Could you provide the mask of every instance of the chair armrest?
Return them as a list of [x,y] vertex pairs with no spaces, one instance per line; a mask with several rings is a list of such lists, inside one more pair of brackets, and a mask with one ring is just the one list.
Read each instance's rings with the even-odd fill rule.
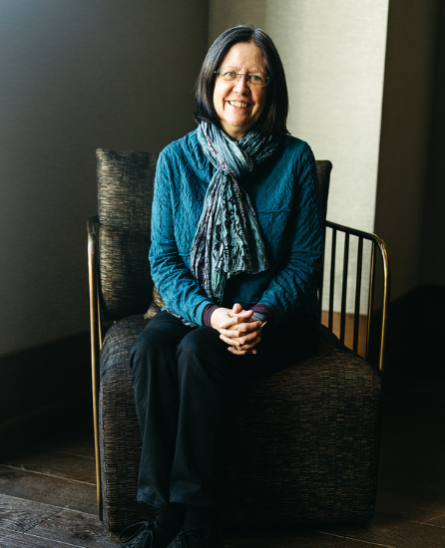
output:
[[[372,242],[371,253],[371,259],[368,301],[366,348],[365,358],[369,359],[371,323],[374,301],[376,258],[377,248],[381,258],[383,270],[383,287],[380,338],[378,357],[378,363],[379,371],[383,368],[390,286],[390,266],[387,248],[383,240],[377,235],[335,223],[327,220],[325,226],[332,230],[332,239],[329,284],[328,328],[332,331],[333,321],[334,287],[337,233],[340,232],[345,234],[343,261],[343,268],[341,298],[340,339],[343,344],[345,336],[346,301],[349,255],[349,244],[351,236],[358,238],[354,318],[353,350],[357,353],[358,343],[358,335],[362,271],[363,245],[364,239]],[[322,284],[319,295],[321,310],[322,292]]]

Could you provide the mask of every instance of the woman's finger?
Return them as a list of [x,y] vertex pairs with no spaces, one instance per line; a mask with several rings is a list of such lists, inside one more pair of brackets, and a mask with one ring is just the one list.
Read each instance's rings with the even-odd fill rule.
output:
[[[225,328],[248,321],[251,315],[251,311],[243,311],[240,305],[234,305],[232,309],[223,309],[228,312],[223,316],[221,316],[221,321],[217,324],[217,328]],[[235,311],[240,310],[240,313]]]
[[219,324],[217,328],[218,330],[225,329],[238,325],[243,321],[241,318],[236,317],[232,317]]
[[[250,333],[255,331],[259,332],[261,331],[261,327],[262,325],[260,321],[256,321],[252,322],[247,322],[249,323],[244,322],[236,324],[234,324],[228,328],[232,331],[238,332],[242,337],[245,334]],[[221,325],[221,329],[226,329],[226,328]]]
[[243,323],[236,327],[236,328],[241,335],[245,333],[248,333],[256,331],[260,332],[262,325],[261,321],[256,320],[258,321],[247,322],[249,323]]
[[242,345],[250,342],[256,338],[261,334],[260,330],[256,330],[251,332],[240,332],[235,329],[226,330],[220,328],[219,333],[229,339],[229,340],[238,341],[240,345]]
[[247,339],[243,337],[241,338],[231,338],[224,335],[220,333],[220,339],[227,344],[237,349],[243,350],[253,348],[262,338],[258,336]]
[[223,335],[232,339],[242,338],[246,338],[249,340],[261,334],[261,324],[259,321],[256,325],[252,324],[252,327],[244,328],[242,326],[236,325],[233,326],[228,329],[221,328],[217,330]]
[[233,347],[228,347],[228,351],[235,355],[240,355],[240,356],[248,354],[252,354],[254,355],[258,353],[258,352],[255,348],[247,350],[240,350],[236,349]]
[[242,309],[238,312],[235,311],[235,305],[229,313],[230,316],[236,316],[242,318],[249,318],[253,315],[253,311],[251,310],[242,310]]
[[244,316],[244,312],[241,314],[237,314],[235,315],[231,313],[230,312],[228,320],[223,323],[221,323],[221,327],[225,328],[226,324],[228,326],[230,321],[230,326],[233,325],[240,325],[246,323],[250,323],[250,317],[248,317]]

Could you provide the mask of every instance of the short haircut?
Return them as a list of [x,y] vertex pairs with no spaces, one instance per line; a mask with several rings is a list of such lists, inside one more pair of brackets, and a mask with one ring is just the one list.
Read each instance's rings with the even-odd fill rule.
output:
[[265,136],[287,134],[286,122],[288,111],[288,97],[286,81],[284,71],[280,57],[270,37],[262,30],[252,25],[238,25],[223,32],[214,42],[208,51],[203,63],[196,86],[195,103],[195,119],[197,123],[204,121],[220,126],[220,121],[213,104],[213,94],[216,76],[215,74],[227,53],[236,43],[253,43],[261,49],[267,73],[271,80],[267,86],[267,93],[265,107],[260,119],[264,123],[262,132]]

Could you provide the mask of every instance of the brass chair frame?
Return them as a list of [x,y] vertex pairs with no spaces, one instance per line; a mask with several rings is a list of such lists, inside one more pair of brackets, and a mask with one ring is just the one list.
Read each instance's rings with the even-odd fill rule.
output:
[[[353,351],[357,352],[358,346],[359,314],[364,240],[372,241],[367,321],[366,348],[365,360],[369,360],[371,324],[374,303],[376,259],[378,249],[382,261],[383,273],[383,292],[381,314],[381,324],[379,338],[378,367],[381,372],[384,364],[384,355],[390,288],[390,265],[387,249],[383,240],[374,234],[344,226],[327,220],[325,226],[332,229],[332,243],[329,280],[329,291],[328,328],[332,331],[333,327],[334,297],[334,286],[337,233],[345,233],[343,260],[343,273],[341,297],[340,340],[344,344],[345,336],[347,281],[350,237],[355,236],[358,240],[354,319],[353,344]],[[98,253],[99,221],[98,216],[93,216],[87,221],[88,239],[88,254],[91,344],[93,408],[98,513],[100,520],[103,516],[100,465],[99,442],[99,397],[100,377],[99,358],[103,340],[102,319],[99,290],[98,275]],[[322,300],[322,283],[319,292],[319,304],[321,312]]]
[[[382,261],[383,273],[383,291],[381,317],[381,324],[379,337],[378,370],[383,371],[386,333],[390,290],[390,262],[385,242],[377,235],[335,223],[326,220],[325,227],[332,229],[332,238],[329,283],[328,328],[333,331],[334,293],[334,288],[337,234],[342,232],[345,236],[344,244],[341,301],[340,332],[340,342],[345,343],[346,302],[349,256],[350,237],[355,235],[358,239],[356,279],[353,340],[353,351],[358,352],[359,315],[363,258],[363,245],[365,239],[372,243],[368,302],[366,346],[365,360],[369,361],[370,351],[370,339],[374,301],[376,270],[376,255],[378,249]],[[319,294],[319,305],[321,314],[323,285],[321,283]]]

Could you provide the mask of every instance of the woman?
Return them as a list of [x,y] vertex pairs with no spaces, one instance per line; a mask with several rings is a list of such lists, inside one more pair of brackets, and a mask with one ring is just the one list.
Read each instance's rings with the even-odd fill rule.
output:
[[317,343],[317,320],[316,291],[322,255],[322,235],[317,182],[313,154],[306,143],[287,134],[286,121],[288,107],[286,82],[280,58],[270,38],[263,31],[244,25],[229,29],[217,38],[206,56],[197,83],[195,116],[199,128],[165,148],[158,159],[152,215],[152,242],[149,256],[153,281],[167,306],[149,322],[132,350],[131,363],[138,416],[143,442],[137,498],[159,509],[156,523],[146,523],[126,546],[159,548],[223,546],[216,512],[220,496],[218,453],[216,447],[221,407],[232,386],[289,365],[313,352]]

